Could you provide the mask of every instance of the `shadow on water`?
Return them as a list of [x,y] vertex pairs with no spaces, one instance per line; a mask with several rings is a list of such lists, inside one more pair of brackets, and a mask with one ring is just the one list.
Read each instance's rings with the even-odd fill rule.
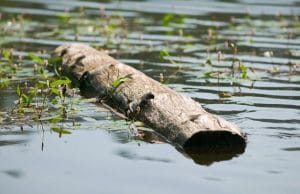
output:
[[204,132],[198,133],[191,137],[184,145],[183,152],[179,149],[178,150],[192,159],[196,163],[202,165],[210,165],[216,162],[230,160],[244,153],[246,146],[246,142],[244,138],[237,135],[234,135],[228,132],[222,132]]
[[17,169],[11,169],[3,171],[2,170],[3,173],[13,178],[18,179],[23,177],[24,175],[25,174],[21,171]]
[[[245,152],[246,146],[246,141],[241,137],[237,135],[233,135],[229,133],[223,132],[202,132],[197,134],[196,134],[186,142],[183,148],[175,145],[176,150],[182,154],[186,157],[192,159],[196,164],[208,166],[214,163],[234,159],[232,158],[238,157]],[[161,158],[156,158],[145,156],[140,156],[127,150],[119,150],[116,154],[122,157],[133,160],[145,160],[163,162],[171,162],[167,159]],[[168,143],[165,139],[155,132],[145,131],[140,131],[142,136],[134,139],[149,143]],[[113,135],[117,141],[122,143],[126,143],[132,141],[128,138],[128,134],[125,134],[123,129],[122,131],[114,131]]]
[[173,162],[170,159],[166,158],[160,158],[148,156],[142,156],[129,150],[128,150],[123,149],[119,150],[115,153],[121,157],[132,160],[142,160],[155,162],[159,162],[168,163]]

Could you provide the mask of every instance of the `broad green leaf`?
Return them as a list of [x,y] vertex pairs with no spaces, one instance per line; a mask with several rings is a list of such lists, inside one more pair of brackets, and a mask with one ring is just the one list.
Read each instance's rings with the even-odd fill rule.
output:
[[173,14],[166,14],[165,16],[164,14],[163,21],[163,25],[165,26],[169,26],[170,23],[174,16]]
[[167,14],[165,14],[163,18],[163,26],[169,26],[171,22],[179,24],[182,24],[184,22],[185,16],[181,15]]
[[60,94],[61,94],[59,89],[55,88],[50,88],[51,93],[56,94],[54,95],[60,96]]
[[61,64],[62,62],[62,57],[56,56],[57,57],[53,57],[49,59],[48,60],[49,64]]
[[29,105],[31,103],[29,102],[30,98],[25,94],[23,94],[22,93],[21,98],[22,103]]
[[45,59],[43,59],[37,55],[33,53],[28,53],[28,55],[31,59],[37,63],[42,65],[42,63],[43,65],[45,61],[43,60]]
[[160,51],[160,58],[162,59],[166,56],[170,56],[169,52],[167,51],[169,50],[164,49]]
[[51,102],[54,106],[55,105],[58,103],[58,100],[55,98],[53,98]]
[[51,87],[55,87],[66,84],[70,84],[71,82],[71,80],[67,78],[65,79],[61,79],[51,82],[50,85]]
[[37,95],[38,91],[38,88],[34,87],[31,87],[28,93],[31,95],[29,96],[33,96],[32,97]]
[[123,77],[121,77],[113,81],[112,86],[112,87],[117,88],[122,84],[128,79],[132,79],[132,74],[129,74]]
[[59,20],[64,23],[68,23],[70,21],[71,17],[69,13],[63,13],[59,15],[58,16]]

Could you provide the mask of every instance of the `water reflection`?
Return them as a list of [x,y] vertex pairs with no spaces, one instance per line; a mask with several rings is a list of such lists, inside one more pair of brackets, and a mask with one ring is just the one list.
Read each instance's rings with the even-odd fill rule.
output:
[[17,169],[8,169],[10,170],[6,170],[2,172],[9,176],[13,178],[14,178],[18,179],[23,177],[24,175],[25,174],[21,171]]
[[242,146],[230,147],[216,147],[212,145],[211,147],[205,147],[189,148],[185,148],[185,154],[189,157],[197,164],[204,165],[208,166],[213,164],[215,162],[230,160],[244,153],[246,147]]
[[284,148],[281,150],[290,151],[300,151],[300,147],[286,147],[288,148]]
[[195,163],[203,165],[210,165],[216,162],[222,161],[229,160],[242,154],[243,154],[246,148],[246,140],[238,135],[234,135],[228,132],[221,131],[221,132],[216,131],[212,132],[201,132],[194,135],[186,142],[183,149],[186,154],[193,159]]
[[22,144],[28,141],[24,140],[1,140],[0,143],[0,147],[3,146],[14,145],[18,144]]
[[167,158],[161,158],[153,157],[146,155],[148,156],[142,156],[138,154],[133,152],[133,151],[122,149],[119,150],[115,153],[121,157],[132,160],[142,160],[158,162],[170,163],[173,161]]
[[[243,154],[246,148],[246,143],[239,136],[235,136],[224,134],[219,134],[219,135],[207,133],[206,135],[205,133],[187,142],[184,148],[174,145],[177,151],[186,157],[192,159],[196,164],[208,166],[216,162],[230,160]],[[139,131],[138,134],[140,135],[133,137],[131,133],[127,130],[118,130],[112,131],[113,139],[120,143],[127,143],[135,141],[140,145],[139,141],[153,144],[154,143],[168,143],[165,139],[155,132],[153,131]],[[156,161],[167,162],[169,159],[156,158],[145,156],[141,156],[128,150],[121,149],[116,152],[116,154],[124,158],[135,160],[143,160]]]

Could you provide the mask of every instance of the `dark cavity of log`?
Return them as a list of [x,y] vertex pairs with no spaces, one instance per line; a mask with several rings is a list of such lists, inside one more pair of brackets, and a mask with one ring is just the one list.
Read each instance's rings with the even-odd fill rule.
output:
[[112,58],[103,51],[99,51],[88,46],[80,44],[69,44],[58,47],[55,51],[58,56],[62,56],[62,70],[64,74],[77,81],[82,92],[90,96],[97,96],[102,101],[114,109],[131,119],[142,121],[148,126],[152,128],[169,142],[179,148],[191,153],[194,149],[201,150],[209,150],[209,153],[221,153],[215,150],[221,150],[222,153],[229,150],[231,157],[244,152],[246,145],[246,139],[244,135],[237,126],[216,115],[209,113],[202,108],[201,105],[189,97],[178,93],[164,85],[154,80],[137,70]]

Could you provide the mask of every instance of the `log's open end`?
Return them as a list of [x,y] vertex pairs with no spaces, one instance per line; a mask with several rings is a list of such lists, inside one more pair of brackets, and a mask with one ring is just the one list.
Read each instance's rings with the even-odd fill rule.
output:
[[231,147],[240,146],[245,147],[246,145],[246,141],[245,137],[238,134],[234,134],[228,131],[198,131],[200,132],[196,133],[185,142],[184,147],[197,147],[201,148],[214,146],[215,147]]
[[184,150],[196,163],[204,165],[209,165],[213,163],[218,161],[229,160],[245,152],[246,144],[246,137],[238,134],[234,134],[228,131],[206,131],[204,132],[199,132],[195,134],[185,142],[184,147],[183,145]]

